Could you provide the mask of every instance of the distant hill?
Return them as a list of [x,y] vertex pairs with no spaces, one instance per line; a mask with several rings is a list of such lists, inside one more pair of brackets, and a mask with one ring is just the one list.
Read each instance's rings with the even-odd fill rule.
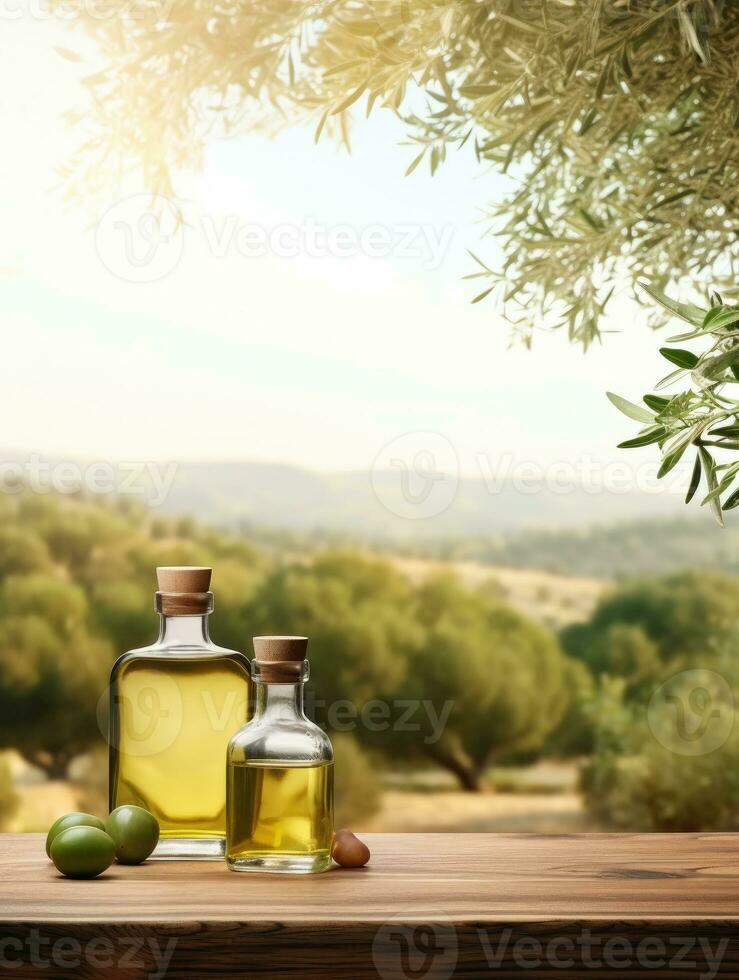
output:
[[[635,491],[626,494],[596,493],[574,485],[565,492],[544,488],[534,492],[524,492],[508,480],[492,488],[484,479],[461,479],[447,500],[445,487],[417,505],[409,502],[398,471],[321,473],[293,466],[246,462],[230,463],[181,463],[164,506],[167,511],[193,514],[206,521],[229,525],[272,526],[300,532],[322,531],[406,543],[446,538],[465,538],[548,528],[575,528],[597,523],[608,524],[637,518],[675,517],[684,513],[684,505],[678,494],[648,494]],[[430,511],[432,516],[416,517]]]
[[701,517],[686,517],[672,519],[624,521],[605,526],[591,525],[575,528],[527,531],[495,537],[425,543],[416,552],[427,556],[457,562],[471,562],[527,569],[538,569],[554,573],[607,579],[643,574],[660,574],[687,568],[717,568],[739,574],[739,525],[722,529]]
[[[394,554],[492,565],[603,579],[639,573],[659,573],[689,566],[721,568],[739,572],[739,519],[721,531],[703,508],[685,506],[677,493],[607,493],[575,486],[526,492],[509,480],[494,486],[482,479],[461,479],[458,484],[434,486],[428,498],[423,498],[423,481],[409,488],[398,471],[321,473],[290,465],[249,462],[180,463],[161,508],[164,513],[191,515],[206,523],[245,531],[250,537],[283,550],[305,551],[328,544],[355,544]],[[2,459],[23,462],[25,454],[5,452]],[[51,467],[60,460],[44,456]]]
[[508,481],[492,490],[483,480],[461,479],[453,500],[442,512],[418,521],[401,515],[414,508],[408,508],[397,472],[323,474],[293,466],[246,463],[181,464],[165,507],[169,510],[196,514],[203,520],[246,528],[251,536],[269,538],[269,529],[281,529],[271,537],[296,544],[352,543],[369,544],[386,552],[606,579],[637,574],[657,574],[687,567],[710,567],[739,572],[739,519],[721,530],[705,510],[686,506],[677,493],[594,493],[577,486],[565,493],[544,489],[536,493],[525,493]]

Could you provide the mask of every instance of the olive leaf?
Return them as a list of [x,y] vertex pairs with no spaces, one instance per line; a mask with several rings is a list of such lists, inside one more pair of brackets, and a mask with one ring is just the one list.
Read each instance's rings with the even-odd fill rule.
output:
[[[714,460],[705,448],[700,447],[699,450],[703,467],[705,472],[709,491],[713,491],[717,487],[717,483]],[[708,501],[715,518],[722,528],[724,525],[721,503],[719,497],[710,493],[704,502]]]
[[[712,307],[706,311],[692,305],[676,303],[651,287],[648,291],[664,307],[680,318],[694,324],[700,319],[701,329],[690,333],[693,339],[701,338],[705,349],[699,354],[681,348],[661,347],[660,353],[678,368],[657,384],[657,389],[667,386],[686,376],[690,378],[690,388],[669,398],[650,393],[642,397],[644,404],[656,414],[651,420],[654,424],[618,445],[624,449],[659,443],[662,455],[657,477],[663,478],[675,468],[691,445],[695,445],[697,450],[685,499],[688,504],[694,497],[705,473],[706,492],[700,504],[709,506],[717,522],[723,527],[723,511],[739,507],[739,401],[730,394],[739,376],[739,307],[727,305],[715,292],[711,298]],[[639,422],[647,422],[642,410],[634,413],[635,404],[608,392],[608,397],[620,411]],[[734,453],[734,459],[725,460],[725,453]],[[713,456],[713,449],[723,455],[717,459]]]
[[680,303],[671,299],[651,284],[644,282],[639,282],[639,286],[646,292],[664,308],[674,315],[696,326],[702,326],[707,312],[694,305]]
[[664,427],[660,426],[651,429],[641,435],[618,444],[618,448],[636,448],[659,442],[668,435],[668,431]]
[[628,417],[641,422],[651,423],[654,417],[652,413],[612,392],[606,392],[607,397],[615,407]]
[[669,405],[670,399],[664,397],[651,394],[645,394],[642,399],[646,405],[654,411],[658,413],[664,410]]
[[691,369],[697,365],[699,359],[697,355],[690,351],[684,349],[663,347],[659,349],[660,354],[668,360],[682,368]]
[[690,503],[698,488],[701,476],[701,463],[700,454],[696,453],[694,465],[685,499],[685,504]]

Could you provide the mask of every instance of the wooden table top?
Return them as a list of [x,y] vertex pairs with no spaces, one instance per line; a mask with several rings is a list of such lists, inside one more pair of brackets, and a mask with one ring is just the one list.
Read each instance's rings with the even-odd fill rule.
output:
[[115,865],[95,881],[78,881],[62,878],[46,857],[42,835],[0,835],[0,923],[141,923],[232,922],[298,924],[380,923],[396,917],[406,922],[422,922],[439,917],[456,923],[622,921],[635,923],[739,920],[739,834],[546,836],[518,834],[363,834],[373,853],[369,866],[356,870],[338,869],[315,876],[289,876],[230,872],[222,862],[150,862],[137,868]]

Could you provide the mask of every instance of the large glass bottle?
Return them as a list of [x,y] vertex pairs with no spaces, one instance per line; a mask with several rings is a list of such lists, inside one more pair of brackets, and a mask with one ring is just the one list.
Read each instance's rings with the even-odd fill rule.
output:
[[307,638],[271,636],[254,638],[255,657],[252,663],[252,678],[255,684],[255,714],[251,721],[232,737],[228,750],[227,779],[227,864],[234,871],[246,871],[308,873],[326,871],[331,865],[331,848],[333,836],[333,750],[328,736],[305,716],[303,708],[303,686],[309,675],[309,665],[306,659]]
[[109,805],[111,809],[126,803],[146,807],[160,822],[161,836],[153,858],[208,859],[222,858],[225,850],[226,810],[226,785],[224,761],[229,738],[247,721],[250,695],[249,661],[243,654],[216,646],[209,638],[208,618],[213,608],[213,595],[210,590],[211,569],[186,567],[157,568],[156,607],[161,619],[159,640],[152,646],[131,651],[118,658],[111,673]]

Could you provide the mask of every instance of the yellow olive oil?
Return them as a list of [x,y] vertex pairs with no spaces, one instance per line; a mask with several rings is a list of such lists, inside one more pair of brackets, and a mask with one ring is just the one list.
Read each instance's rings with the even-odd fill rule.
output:
[[[113,673],[112,696],[110,809],[128,803],[147,808],[161,824],[160,856],[216,856],[224,853],[226,822],[226,752],[230,737],[247,721],[249,696],[248,661],[239,654],[219,655],[194,653],[147,656],[144,651],[121,658]],[[175,848],[174,841],[192,842],[192,853]]]
[[333,836],[333,762],[311,764],[247,761],[230,764],[228,770],[228,827],[227,862],[233,870],[283,870],[311,872],[326,870],[331,864],[331,848]]

